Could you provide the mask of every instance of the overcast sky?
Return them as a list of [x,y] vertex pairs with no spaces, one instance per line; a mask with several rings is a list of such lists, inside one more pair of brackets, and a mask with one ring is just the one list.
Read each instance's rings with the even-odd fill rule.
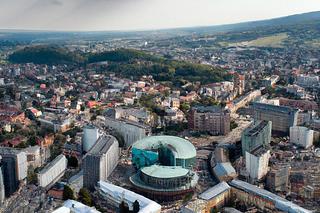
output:
[[85,31],[96,30],[129,30],[152,29],[193,26],[215,25],[264,19],[313,11],[320,11],[320,0],[0,0],[0,29],[31,29],[54,30],[81,30]]

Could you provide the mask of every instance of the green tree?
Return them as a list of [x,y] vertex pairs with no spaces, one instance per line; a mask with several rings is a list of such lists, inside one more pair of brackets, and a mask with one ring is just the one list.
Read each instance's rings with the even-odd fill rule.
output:
[[92,198],[89,191],[85,188],[81,188],[79,192],[79,196],[78,200],[84,204],[90,206],[92,206]]
[[70,199],[75,200],[75,198],[73,190],[67,185],[64,186],[63,196],[63,200],[67,200]]
[[136,199],[135,202],[133,204],[133,213],[138,213],[140,210],[140,205],[138,201]]
[[126,203],[123,201],[122,201],[119,206],[119,209],[120,213],[129,213],[129,208],[127,204],[128,203]]

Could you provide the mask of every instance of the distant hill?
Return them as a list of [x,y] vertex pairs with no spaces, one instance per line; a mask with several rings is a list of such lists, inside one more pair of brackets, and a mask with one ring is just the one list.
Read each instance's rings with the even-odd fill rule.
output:
[[12,63],[25,63],[46,64],[69,64],[82,63],[86,60],[85,59],[84,57],[78,54],[70,52],[63,48],[54,46],[29,46],[31,47],[26,47],[20,50],[18,50],[9,56],[8,60]]
[[182,28],[179,30],[187,32],[210,33],[227,32],[233,31],[244,30],[251,30],[255,28],[266,27],[278,27],[283,25],[287,26],[288,25],[293,25],[313,22],[314,21],[320,21],[320,11],[315,11],[317,12],[312,12],[300,14],[293,15],[277,18],[258,21],[245,22],[241,23],[223,25],[211,26],[198,27],[188,28]]
[[63,43],[72,40],[100,40],[116,38],[137,38],[142,37],[151,39],[160,38],[165,38],[179,36],[186,36],[192,33],[203,34],[212,34],[232,32],[243,31],[248,31],[266,27],[269,28],[287,26],[285,27],[297,25],[310,24],[316,22],[320,22],[320,11],[312,12],[265,20],[223,25],[196,27],[192,27],[169,29],[165,29],[141,31],[132,31],[128,32],[122,31],[111,31],[89,32],[62,32],[38,31],[16,30],[0,30],[0,33],[2,40],[11,40],[20,42],[53,43]]

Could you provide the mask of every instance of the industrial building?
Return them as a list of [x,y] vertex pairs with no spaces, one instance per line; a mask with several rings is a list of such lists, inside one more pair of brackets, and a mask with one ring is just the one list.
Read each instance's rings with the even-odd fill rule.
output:
[[123,188],[103,181],[99,181],[98,184],[98,188],[100,196],[105,199],[115,207],[118,208],[121,202],[124,201],[129,206],[129,210],[131,210],[132,212],[133,206],[133,202],[138,201],[140,206],[140,210],[139,213],[160,213],[161,211],[161,205],[147,198],[136,193]]
[[83,186],[91,190],[96,186],[97,182],[101,180],[106,181],[108,177],[112,172],[118,164],[119,156],[119,145],[117,139],[110,135],[102,135],[94,145],[84,157],[83,162]]
[[197,174],[190,169],[195,165],[196,155],[196,151],[194,146],[188,141],[179,137],[169,136],[151,136],[136,142],[132,147],[132,160],[133,164],[139,171],[134,175],[130,177],[130,181],[134,186],[136,190],[153,199],[162,200],[170,200],[178,198],[190,192],[192,192],[197,184],[199,178]]
[[289,134],[289,129],[291,126],[295,126],[297,125],[298,117],[298,110],[289,107],[273,105],[269,104],[255,102],[252,104],[253,114],[254,120],[258,120],[271,121],[272,123],[272,132],[276,134],[280,134],[287,135]]
[[290,127],[290,142],[306,149],[312,146],[313,144],[313,135],[314,131],[302,126],[292,126],[294,127]]
[[100,133],[98,128],[92,125],[87,125],[85,126],[84,126],[83,130],[82,143],[83,151],[88,152],[97,141],[101,134]]
[[184,168],[191,168],[195,164],[196,156],[196,150],[194,146],[188,141],[182,138],[177,137],[173,136],[150,136],[136,142],[132,147],[132,161],[134,166],[139,169],[143,167],[148,166],[155,164],[159,164],[169,166],[180,166]]
[[1,147],[0,150],[0,156],[2,157],[1,161],[1,165],[3,176],[3,180],[5,188],[5,196],[8,197],[14,193],[15,192],[16,192],[19,186],[19,182],[23,180],[27,177],[27,165],[28,167],[26,153],[16,149],[10,148]]
[[127,120],[119,120],[107,117],[105,117],[104,120],[104,124],[109,128],[115,131],[120,134],[123,138],[125,143],[124,146],[126,147],[130,147],[133,143],[150,135],[151,133],[151,127],[147,125]]
[[38,182],[39,186],[46,188],[48,188],[58,181],[64,174],[67,167],[67,160],[65,156],[61,154],[61,155],[58,156],[52,161],[43,168],[38,174]]
[[246,166],[246,170],[249,176],[250,181],[253,182],[261,180],[267,173],[268,171],[268,165],[270,157],[270,150],[262,146],[259,147],[250,152],[246,152],[246,158],[245,156]]
[[196,106],[191,109],[188,117],[188,121],[189,129],[195,131],[199,131],[208,132],[214,135],[225,135],[229,133],[230,131],[230,111],[216,106]]
[[263,189],[256,186],[240,180],[233,180],[229,183],[232,188],[232,194],[233,198],[245,203],[254,205],[258,208],[263,211],[265,210],[270,212],[281,211],[291,213],[310,213],[312,212],[299,206],[283,198],[268,191]]
[[251,125],[243,131],[241,139],[242,151],[243,156],[245,156],[246,152],[250,152],[262,145],[266,147],[268,147],[270,143],[271,139],[271,135],[272,123],[271,121],[266,121],[262,120],[264,121],[256,121]]

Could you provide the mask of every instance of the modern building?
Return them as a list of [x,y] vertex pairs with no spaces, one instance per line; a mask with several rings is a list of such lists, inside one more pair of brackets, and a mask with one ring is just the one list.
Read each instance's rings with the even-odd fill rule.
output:
[[2,158],[1,162],[1,166],[3,174],[3,180],[5,188],[5,196],[8,197],[18,190],[20,181],[23,181],[27,176],[27,160],[26,153],[12,148],[7,148],[1,147],[0,150],[0,155]]
[[169,166],[153,165],[151,166],[143,167],[138,173],[130,177],[130,181],[134,186],[137,191],[153,199],[160,200],[167,200],[178,199],[182,197],[186,194],[192,192],[196,186],[199,178],[197,174],[192,171],[188,169],[183,168],[179,166]]
[[320,80],[319,76],[315,75],[306,75],[300,74],[302,75],[298,75],[296,80],[296,84],[300,85],[298,86],[307,87],[318,86],[320,82]]
[[151,136],[138,141],[132,146],[132,160],[133,164],[139,171],[129,179],[137,191],[153,199],[162,200],[171,200],[182,197],[186,194],[192,192],[197,184],[198,180],[198,175],[190,169],[195,165],[196,155],[196,151],[194,146],[188,141],[179,137],[169,136]]
[[125,202],[129,206],[129,210],[133,211],[133,202],[138,201],[140,206],[140,210],[139,213],[160,213],[161,211],[161,205],[141,195],[123,188],[103,181],[99,181],[98,184],[98,189],[100,196],[106,200],[116,208],[118,208],[121,202]]
[[99,133],[99,129],[96,127],[92,125],[86,125],[83,129],[83,138],[82,136],[83,151],[88,152],[97,141],[101,134]]
[[292,126],[294,127],[290,127],[290,142],[306,149],[312,146],[313,144],[313,135],[314,131],[302,126]]
[[267,174],[268,170],[268,165],[270,157],[270,150],[262,146],[259,147],[250,152],[246,152],[246,158],[245,156],[246,164],[246,170],[249,175],[249,178],[251,182],[259,181],[260,180]]
[[52,161],[48,164],[42,169],[40,171],[37,175],[38,177],[38,182],[39,186],[46,188],[48,188],[56,183],[65,173],[65,171],[67,167],[67,158],[63,155],[62,154],[58,156]]
[[262,145],[266,147],[270,146],[271,136],[272,122],[270,121],[256,121],[243,131],[241,139],[242,151],[243,156],[245,156],[246,152],[250,152]]
[[127,120],[119,120],[107,117],[103,118],[105,119],[104,124],[109,128],[115,131],[120,134],[123,138],[124,139],[125,147],[129,147],[134,143],[139,140],[150,135],[151,133],[151,127],[147,125]]
[[194,146],[188,141],[182,138],[177,137],[173,136],[150,136],[136,142],[132,147],[132,161],[134,166],[139,169],[146,166],[150,166],[154,164],[159,164],[169,166],[180,166],[183,168],[191,168],[195,165],[196,155],[196,150]]
[[230,131],[230,114],[229,110],[222,109],[221,107],[213,106],[197,106],[191,108],[188,118],[189,129],[195,131],[205,131],[210,133],[214,135],[225,135],[229,133]]
[[255,120],[260,120],[271,121],[272,123],[272,129],[273,133],[278,133],[288,135],[289,133],[289,129],[291,126],[295,126],[297,125],[298,115],[298,110],[289,107],[272,105],[271,104],[267,104],[255,102],[252,104],[253,112],[253,116]]
[[87,189],[93,190],[96,185],[99,181],[106,181],[108,177],[112,172],[118,164],[119,156],[119,145],[117,139],[110,135],[102,135],[94,145],[84,157],[83,162],[83,183],[84,187],[89,188]]

